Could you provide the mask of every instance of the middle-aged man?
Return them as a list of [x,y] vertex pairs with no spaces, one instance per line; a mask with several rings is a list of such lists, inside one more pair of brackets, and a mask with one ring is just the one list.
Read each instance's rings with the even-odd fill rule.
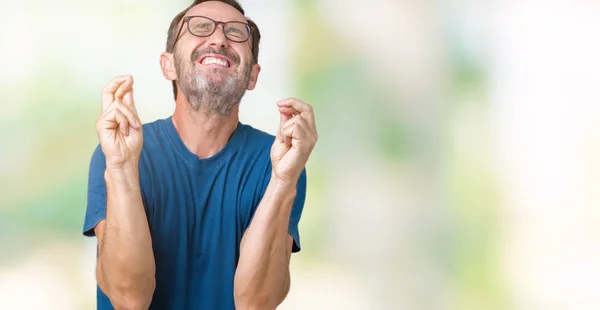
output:
[[160,64],[164,77],[173,82],[176,103],[173,116],[142,125],[137,114],[133,98],[133,80],[131,76],[120,76],[111,81],[102,92],[102,112],[95,126],[100,144],[92,156],[89,174],[88,197],[84,234],[98,237],[97,275],[97,309],[274,309],[285,299],[290,287],[289,265],[292,252],[300,251],[298,227],[306,194],[305,165],[318,138],[311,105],[293,98],[281,100],[272,106],[280,111],[280,125],[276,137],[239,122],[239,103],[245,92],[255,87],[260,70],[258,63],[259,30],[235,0],[227,1],[197,1],[174,18],[169,29],[166,52],[160,54]]

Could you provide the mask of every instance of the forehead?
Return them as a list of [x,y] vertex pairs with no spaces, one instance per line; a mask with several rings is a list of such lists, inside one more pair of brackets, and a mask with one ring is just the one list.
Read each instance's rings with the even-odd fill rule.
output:
[[237,10],[233,7],[225,3],[218,1],[208,1],[199,4],[191,8],[184,16],[193,16],[198,15],[205,16],[218,21],[238,21],[242,22],[247,23],[247,19]]

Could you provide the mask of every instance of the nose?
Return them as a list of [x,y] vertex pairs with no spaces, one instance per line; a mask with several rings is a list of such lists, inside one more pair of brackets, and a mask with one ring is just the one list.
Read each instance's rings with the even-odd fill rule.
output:
[[215,30],[212,35],[208,38],[208,44],[213,47],[218,48],[227,48],[229,43],[227,39],[224,34],[224,25],[220,24],[218,25],[217,25]]

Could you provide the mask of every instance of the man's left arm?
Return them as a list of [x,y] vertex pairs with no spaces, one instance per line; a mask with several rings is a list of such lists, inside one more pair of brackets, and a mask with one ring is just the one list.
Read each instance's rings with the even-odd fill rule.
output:
[[297,99],[291,98],[278,102],[281,120],[279,129],[271,150],[272,175],[262,200],[256,210],[251,223],[242,238],[240,249],[240,257],[236,271],[234,282],[234,297],[237,310],[252,310],[256,309],[267,310],[275,309],[285,298],[290,288],[290,279],[289,266],[293,244],[293,240],[288,231],[293,204],[297,193],[297,186],[298,180],[315,145],[318,137],[315,125],[313,110],[311,106]]

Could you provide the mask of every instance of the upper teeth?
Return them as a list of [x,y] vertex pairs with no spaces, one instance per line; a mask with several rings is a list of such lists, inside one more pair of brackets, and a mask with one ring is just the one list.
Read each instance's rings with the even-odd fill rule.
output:
[[215,64],[223,66],[228,67],[228,62],[222,59],[211,57],[206,57],[202,62],[202,64]]

